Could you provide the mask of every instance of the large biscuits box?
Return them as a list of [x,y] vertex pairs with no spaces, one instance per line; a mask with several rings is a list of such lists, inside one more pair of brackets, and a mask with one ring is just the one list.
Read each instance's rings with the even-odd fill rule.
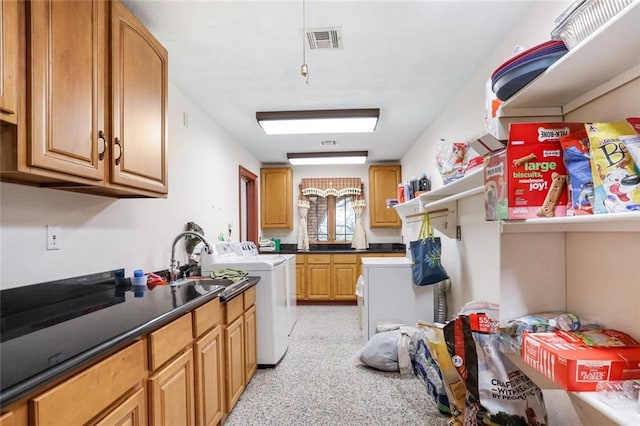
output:
[[512,219],[523,219],[539,217],[565,216],[567,203],[567,175],[563,160],[562,149],[558,138],[585,128],[583,123],[549,122],[539,122],[537,123],[516,123],[510,125],[509,138],[506,149],[489,155],[485,159],[485,218],[489,220]]
[[542,374],[568,391],[595,391],[598,381],[640,379],[640,345],[630,346],[602,347],[590,347],[583,344],[569,342],[558,334],[550,332],[544,333],[526,333],[523,338],[522,353],[522,358],[524,362]]

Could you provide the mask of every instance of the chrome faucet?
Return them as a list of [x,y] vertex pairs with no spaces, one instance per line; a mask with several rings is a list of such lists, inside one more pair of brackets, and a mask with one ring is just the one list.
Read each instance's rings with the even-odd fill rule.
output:
[[179,262],[175,258],[175,247],[178,241],[184,237],[188,236],[192,236],[197,238],[201,240],[206,246],[202,249],[207,251],[208,255],[212,253],[212,249],[210,245],[206,240],[202,234],[192,231],[186,231],[179,234],[174,240],[172,245],[171,254],[170,266],[169,271],[169,284],[174,284],[176,280],[176,277],[179,273]]

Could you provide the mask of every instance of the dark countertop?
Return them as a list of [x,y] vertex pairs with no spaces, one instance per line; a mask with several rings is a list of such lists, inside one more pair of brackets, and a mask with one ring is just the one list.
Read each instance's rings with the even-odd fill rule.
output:
[[[2,379],[0,395],[0,408],[5,406],[35,391],[40,387],[77,368],[87,365],[99,356],[116,351],[143,335],[166,324],[199,306],[221,295],[225,287],[218,285],[183,285],[175,287],[169,285],[132,287],[128,280],[115,277],[124,275],[124,269],[79,277],[3,290],[0,293],[1,313],[0,375]],[[258,283],[260,277],[250,277],[245,289]]]
[[260,251],[261,254],[310,254],[314,253],[329,254],[334,253],[338,254],[351,253],[359,254],[366,253],[406,253],[406,248],[405,244],[395,243],[375,243],[369,244],[369,248],[364,250],[358,250],[351,248],[351,244],[310,244],[310,249],[307,251],[298,250],[297,244],[281,244],[280,250],[279,252],[269,251]]

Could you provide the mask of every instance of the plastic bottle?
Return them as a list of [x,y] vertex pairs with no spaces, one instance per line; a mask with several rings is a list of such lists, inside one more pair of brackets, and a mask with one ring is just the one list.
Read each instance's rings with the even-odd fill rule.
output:
[[549,319],[548,323],[551,327],[555,327],[561,330],[568,331],[574,331],[580,329],[580,320],[576,314],[566,312],[559,315],[554,318]]
[[564,331],[575,331],[581,329],[588,329],[601,328],[598,320],[588,315],[580,315],[580,316],[570,312],[566,312],[558,315],[554,318],[548,319],[549,326],[557,328]]
[[420,191],[429,191],[430,189],[430,183],[426,173],[424,173],[421,175],[420,182]]
[[398,183],[397,195],[398,203],[404,203],[405,201],[405,197],[404,186],[400,183],[399,185]]
[[411,192],[410,186],[408,181],[404,183],[405,200],[407,201],[411,200],[413,198]]
[[143,297],[144,293],[146,289],[147,280],[143,270],[141,269],[136,269],[133,276],[132,281],[132,289],[134,292],[134,296],[140,298],[138,297]]

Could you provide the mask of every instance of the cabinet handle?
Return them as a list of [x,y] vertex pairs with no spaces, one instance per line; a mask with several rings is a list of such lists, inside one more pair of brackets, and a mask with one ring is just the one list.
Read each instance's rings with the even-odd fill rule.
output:
[[120,143],[120,141],[118,137],[116,137],[114,141],[114,148],[117,147],[118,149],[118,153],[115,159],[115,165],[119,165],[120,161],[122,157],[123,149]]
[[107,147],[107,144],[104,132],[101,129],[98,133],[98,141],[102,143],[102,148],[100,153],[99,154],[99,160],[103,162],[105,155]]

